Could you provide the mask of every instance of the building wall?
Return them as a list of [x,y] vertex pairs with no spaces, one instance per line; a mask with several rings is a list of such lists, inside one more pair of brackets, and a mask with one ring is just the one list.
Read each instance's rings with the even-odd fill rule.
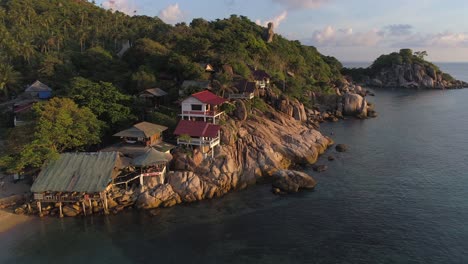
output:
[[197,99],[193,97],[190,97],[186,99],[182,102],[182,112],[187,111],[192,111],[192,104],[197,104],[202,105],[202,110],[200,111],[206,111],[206,104],[204,104]]

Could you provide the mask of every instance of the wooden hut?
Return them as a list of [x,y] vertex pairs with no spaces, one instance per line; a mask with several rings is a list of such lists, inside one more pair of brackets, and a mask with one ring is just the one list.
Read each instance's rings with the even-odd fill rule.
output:
[[118,152],[98,152],[96,153],[67,153],[61,154],[59,158],[51,162],[44,167],[33,184],[31,190],[34,194],[34,198],[37,202],[40,216],[42,215],[41,206],[42,203],[59,203],[60,209],[60,216],[63,216],[62,207],[62,203],[81,203],[84,209],[85,204],[92,208],[92,201],[100,202],[106,213],[108,212],[107,197],[107,193],[110,189],[114,180],[119,174],[122,169],[128,165]]

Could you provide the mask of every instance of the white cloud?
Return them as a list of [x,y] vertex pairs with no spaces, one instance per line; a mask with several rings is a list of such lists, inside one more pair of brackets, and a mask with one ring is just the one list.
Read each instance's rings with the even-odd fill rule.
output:
[[328,26],[323,29],[315,31],[312,39],[313,43],[319,46],[375,46],[384,38],[381,32],[377,30],[371,30],[364,32],[356,32],[351,28],[336,29],[332,26]]
[[319,7],[331,1],[332,0],[272,0],[273,2],[281,5],[289,9],[302,9],[300,8],[314,9]]
[[174,24],[178,22],[181,22],[184,18],[184,14],[180,8],[178,3],[171,5],[160,11],[158,15],[160,19],[167,23]]
[[136,10],[136,7],[132,0],[107,0],[102,3],[102,6],[107,9],[110,9],[114,11],[119,11],[124,13],[128,15],[133,15]]
[[269,22],[272,22],[275,28],[277,28],[281,23],[283,21],[287,18],[288,14],[288,12],[287,11],[283,11],[282,13],[277,16],[274,17],[265,21],[262,21],[258,19],[254,22],[257,22],[255,23],[261,26],[267,26]]

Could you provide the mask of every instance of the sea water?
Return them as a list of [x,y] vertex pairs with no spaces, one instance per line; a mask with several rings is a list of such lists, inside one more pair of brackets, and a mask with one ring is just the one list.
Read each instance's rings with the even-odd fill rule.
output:
[[[317,189],[286,196],[274,196],[269,185],[258,185],[217,199],[163,209],[155,217],[143,212],[131,211],[116,215],[79,218],[36,218],[30,222],[0,235],[0,263],[260,263],[468,263],[468,107],[468,90],[408,90],[400,89],[386,90],[378,89],[370,100],[376,104],[379,118],[366,120],[350,119],[336,123],[322,124],[322,132],[330,136],[337,142],[349,145],[350,151],[337,154],[332,147],[318,162],[328,165],[330,170],[317,174],[309,168],[305,168],[318,182]],[[450,70],[451,65],[439,65],[458,78],[466,80],[466,71]],[[330,154],[337,158],[331,163],[325,158]]]

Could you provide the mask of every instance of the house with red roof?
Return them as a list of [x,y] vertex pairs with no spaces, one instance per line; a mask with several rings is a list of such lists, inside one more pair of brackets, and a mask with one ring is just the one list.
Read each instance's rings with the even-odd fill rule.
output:
[[220,144],[220,126],[215,124],[200,121],[180,120],[174,132],[175,135],[178,136],[177,141],[178,145],[184,145],[189,146],[198,147],[205,158],[206,158],[210,152],[213,158],[214,156],[214,148]]
[[184,121],[186,119],[191,120],[206,121],[204,122],[210,121],[214,124],[216,124],[217,120],[224,112],[220,108],[221,105],[227,101],[227,100],[212,93],[212,92],[206,90],[194,94],[182,101],[181,105],[182,109],[181,117]]

